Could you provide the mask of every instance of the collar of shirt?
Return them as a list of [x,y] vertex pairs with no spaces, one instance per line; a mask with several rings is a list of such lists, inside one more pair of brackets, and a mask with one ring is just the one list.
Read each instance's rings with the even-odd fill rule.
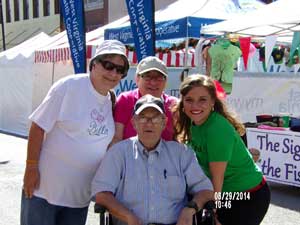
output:
[[154,149],[150,151],[146,150],[142,143],[139,141],[137,135],[136,138],[134,145],[136,146],[138,152],[142,155],[148,157],[150,153],[151,154],[156,154],[160,155],[159,154],[162,150],[163,147],[162,140],[161,138],[158,144],[155,149]]

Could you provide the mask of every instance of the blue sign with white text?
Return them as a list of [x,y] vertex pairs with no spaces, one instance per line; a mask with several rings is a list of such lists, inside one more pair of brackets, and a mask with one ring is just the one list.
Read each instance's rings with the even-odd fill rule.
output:
[[[200,30],[202,26],[215,23],[222,20],[217,19],[213,19],[193,17],[185,17],[179,19],[160,22],[155,23],[155,40],[162,40],[182,38],[190,37],[193,38],[200,38]],[[132,30],[130,26],[125,27],[115,28],[105,30],[104,39],[116,39],[126,44],[134,43]]]
[[61,10],[68,38],[75,74],[80,73],[86,73],[86,52],[85,33],[84,10],[83,0],[61,0]]
[[[128,12],[130,18],[131,26],[130,31],[132,31],[131,38],[133,38],[136,49],[138,61],[139,61],[148,56],[155,56],[155,45],[154,24],[154,0],[126,0]],[[117,39],[115,38],[107,38],[110,39]],[[122,39],[121,42],[125,43]]]

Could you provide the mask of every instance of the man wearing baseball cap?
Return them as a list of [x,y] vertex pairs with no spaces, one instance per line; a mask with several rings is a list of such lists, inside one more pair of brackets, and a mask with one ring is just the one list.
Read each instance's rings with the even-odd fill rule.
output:
[[[164,104],[162,100],[147,94],[140,98],[135,104],[131,121],[138,135],[119,142],[112,146],[106,154],[101,163],[92,182],[92,197],[96,196],[96,203],[101,204],[109,210],[113,217],[113,225],[126,224],[155,224],[166,225],[185,224],[192,224],[193,215],[201,209],[207,201],[213,200],[213,188],[209,179],[205,176],[196,159],[195,155],[191,149],[184,145],[174,141],[166,141],[161,139],[161,135],[167,123],[167,119],[165,112]],[[192,200],[188,202],[187,195],[193,196]]]
[[114,135],[115,130],[112,109],[111,95],[109,90],[115,87],[121,79],[125,77],[129,68],[125,47],[121,42],[113,40],[106,40],[100,44],[90,62],[88,74],[79,74],[68,76],[57,81],[50,89],[46,97],[29,118],[32,122],[29,134],[27,156],[22,195],[21,210],[21,225],[54,225],[61,224],[84,225],[86,221],[90,196],[90,185],[94,174],[106,150]]
[[114,112],[114,117],[115,121],[116,131],[113,141],[114,144],[119,141],[136,135],[136,132],[131,122],[132,113],[132,109],[138,99],[147,94],[150,94],[154,96],[162,99],[166,111],[166,115],[168,119],[166,126],[162,134],[162,138],[166,140],[173,140],[173,130],[172,119],[171,106],[177,102],[177,98],[168,95],[163,92],[165,88],[167,83],[168,73],[167,68],[163,61],[158,58],[154,56],[149,56],[140,61],[137,67],[135,81],[136,79],[137,89],[121,93],[118,97],[117,100]]

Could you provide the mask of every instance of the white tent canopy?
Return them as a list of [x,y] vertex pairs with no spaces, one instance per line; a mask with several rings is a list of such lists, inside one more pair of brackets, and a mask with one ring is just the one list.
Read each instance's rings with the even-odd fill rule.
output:
[[[199,38],[200,35],[198,31],[203,25],[208,23],[210,24],[224,19],[228,19],[235,15],[243,14],[249,11],[255,10],[261,7],[265,4],[258,0],[177,0],[177,1],[155,12],[155,20],[156,40],[162,40],[184,38]],[[133,43],[133,37],[130,26],[130,22],[129,21],[121,27],[105,30],[105,39],[117,39],[127,44]]]
[[27,118],[32,109],[31,107],[32,103],[32,89],[34,76],[32,67],[33,63],[33,59],[32,57],[34,50],[48,42],[51,38],[43,32],[37,35],[19,45],[6,51],[0,53],[0,130],[11,132],[18,134],[25,135],[28,127]]
[[243,15],[236,16],[228,20],[216,23],[211,25],[203,26],[200,33],[207,34],[213,34],[218,35],[226,33],[232,33],[249,36],[256,37],[263,37],[271,35],[277,35],[279,40],[284,40],[288,39],[291,40],[294,31],[300,31],[300,0],[279,0],[275,2],[264,6],[254,11],[247,13]]
[[265,4],[258,0],[179,0],[163,9],[157,11],[155,15],[156,21],[158,22],[186,17],[188,16],[192,17],[213,18],[226,19],[230,18],[234,15],[238,15],[246,13],[246,12],[256,10]]
[[[104,30],[107,28],[111,28],[119,26],[128,21],[129,21],[129,18],[130,17],[126,16],[96,29],[87,33],[86,34],[86,45],[89,46],[96,46],[100,44],[103,39],[104,34]],[[69,44],[67,36],[66,31],[64,31],[57,35],[61,35],[61,38],[57,39],[53,42],[41,47],[36,49],[36,51],[40,51],[40,52],[52,50],[56,49],[60,49],[69,48]]]
[[49,40],[50,38],[50,36],[49,36],[43,32],[42,32],[14,47],[2,52],[0,52],[0,55],[1,61],[4,57],[8,60],[12,59],[18,56],[19,55],[25,57],[27,57],[31,55],[34,49],[39,47],[45,43],[45,41]]

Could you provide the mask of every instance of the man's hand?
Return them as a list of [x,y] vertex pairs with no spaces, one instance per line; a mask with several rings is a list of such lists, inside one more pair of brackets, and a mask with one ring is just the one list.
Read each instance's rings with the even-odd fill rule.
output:
[[193,216],[196,212],[195,209],[191,208],[184,207],[186,208],[183,208],[180,214],[179,218],[177,222],[177,225],[192,225],[193,223]]
[[131,212],[129,216],[128,214],[127,220],[127,224],[130,225],[142,225],[142,221],[137,217],[133,214]]
[[26,198],[32,198],[34,190],[39,188],[40,181],[40,177],[39,172],[38,165],[27,165],[25,171],[23,182],[23,186],[24,192]]
[[260,156],[260,151],[258,149],[254,148],[250,148],[249,150],[251,154],[254,161],[255,162],[257,162],[259,160]]

